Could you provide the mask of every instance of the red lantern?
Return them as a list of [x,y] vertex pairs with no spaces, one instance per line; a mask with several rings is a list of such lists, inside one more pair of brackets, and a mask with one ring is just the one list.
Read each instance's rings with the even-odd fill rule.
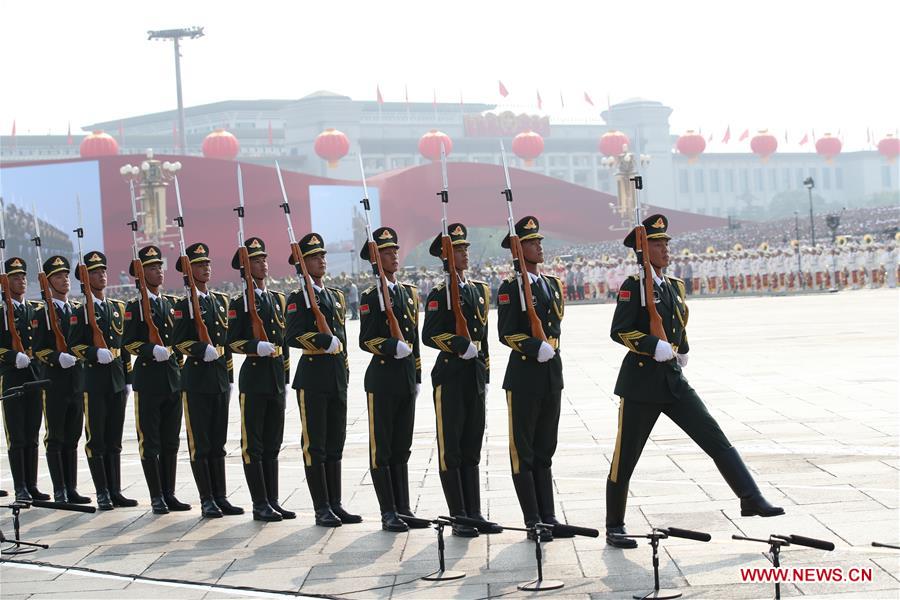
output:
[[335,168],[340,160],[348,153],[350,146],[347,136],[342,132],[333,128],[327,128],[315,138],[314,147],[316,154],[321,158],[327,161],[329,168]]
[[704,152],[706,146],[706,142],[703,136],[694,132],[693,130],[689,130],[677,139],[676,147],[679,153],[688,157],[690,163],[696,162],[698,156]]
[[815,145],[817,153],[821,156],[823,156],[828,163],[831,163],[835,157],[841,152],[842,144],[838,138],[832,137],[830,133],[826,133],[823,137],[817,140]]
[[893,134],[887,134],[887,136],[878,142],[878,152],[885,157],[889,163],[893,163],[900,154],[900,139],[894,137]]
[[419,152],[426,158],[433,161],[440,161],[441,151],[441,146],[443,143],[445,154],[449,156],[453,147],[451,138],[446,134],[437,130],[433,129],[421,137],[418,146]]
[[204,157],[227,160],[234,160],[237,156],[240,149],[240,145],[236,137],[226,130],[220,128],[215,130],[206,136],[202,144],[202,152]]
[[118,144],[114,138],[108,134],[102,131],[94,131],[84,138],[80,144],[79,151],[82,158],[92,158],[106,156],[117,155],[119,150]]
[[598,143],[598,150],[606,156],[617,156],[623,153],[626,146],[630,143],[628,138],[623,132],[613,130],[602,135]]
[[777,139],[766,130],[760,130],[758,134],[751,139],[751,149],[753,153],[761,157],[762,161],[766,162],[771,155],[774,154],[777,149],[778,144]]
[[529,167],[533,165],[535,159],[543,152],[544,146],[544,142],[542,137],[537,133],[529,130],[516,135],[512,142],[512,150],[518,157],[524,160],[525,165]]

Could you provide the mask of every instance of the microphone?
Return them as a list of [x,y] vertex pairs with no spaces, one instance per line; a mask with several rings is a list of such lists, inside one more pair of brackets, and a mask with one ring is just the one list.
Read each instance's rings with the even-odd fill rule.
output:
[[51,383],[51,379],[43,379],[25,383],[21,386],[24,392],[29,392],[35,390],[46,389],[50,387]]
[[595,538],[599,536],[599,531],[596,529],[582,527],[565,524],[555,524],[550,526],[550,528],[554,536],[569,537],[575,535]]
[[449,521],[449,522],[477,528],[484,525],[485,521],[474,519],[468,517],[458,516],[442,516],[439,518]]
[[414,527],[425,528],[430,526],[434,522],[431,520],[399,514],[397,516],[404,522],[408,525]]
[[708,542],[712,539],[710,533],[699,532],[672,527],[668,528],[660,528],[659,530],[665,533],[671,537],[690,539],[703,542]]
[[782,536],[778,536],[792,544],[814,548],[822,550],[832,551],[836,548],[833,542],[815,539],[796,535]]
[[42,501],[33,499],[30,506],[52,509],[64,510],[77,512],[90,513],[95,513],[97,509],[93,506],[81,505],[49,501]]

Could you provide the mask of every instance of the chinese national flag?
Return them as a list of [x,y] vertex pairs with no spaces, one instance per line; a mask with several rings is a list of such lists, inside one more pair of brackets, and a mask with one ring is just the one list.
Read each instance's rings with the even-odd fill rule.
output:
[[380,106],[384,104],[384,100],[382,94],[380,90],[380,86],[376,84],[376,98],[377,102]]
[[12,125],[11,135],[12,139],[12,145],[14,149],[16,146],[16,122],[17,121],[13,120]]
[[730,140],[731,135],[730,132],[730,124],[727,128],[725,133],[722,139],[722,144],[727,144]]
[[73,144],[73,140],[71,132],[71,125],[70,121],[68,125],[67,136],[67,142],[68,146]]
[[537,104],[538,110],[542,110],[542,101],[541,96],[539,90],[538,90],[536,94],[537,96]]
[[749,129],[745,129],[745,130],[741,135],[739,139],[739,141],[743,141],[749,137]]
[[584,94],[584,98],[585,102],[592,106],[594,106],[594,104],[591,98],[587,92],[585,90]]
[[508,96],[509,94],[508,90],[502,82],[498,80],[499,88],[499,94],[504,98]]
[[809,135],[807,134],[805,134],[799,143],[800,146],[802,146],[809,142]]

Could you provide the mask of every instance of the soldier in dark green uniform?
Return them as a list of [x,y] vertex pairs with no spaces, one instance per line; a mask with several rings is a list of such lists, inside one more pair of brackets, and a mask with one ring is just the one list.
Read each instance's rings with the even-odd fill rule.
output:
[[[481,513],[479,464],[485,426],[486,396],[489,379],[488,314],[490,307],[490,286],[486,283],[465,278],[469,260],[467,230],[460,222],[447,226],[454,254],[455,273],[450,274],[451,285],[458,285],[462,312],[466,320],[469,338],[457,335],[454,314],[449,308],[449,293],[444,282],[435,287],[427,298],[422,337],[424,344],[440,351],[432,372],[433,395],[435,410],[441,482],[450,515],[481,520],[483,524],[475,527],[453,524],[453,534],[462,537],[476,537],[479,532],[494,533],[502,531],[496,524],[486,521]],[[438,258],[442,256],[442,235],[438,234],[430,247],[430,254]]]
[[[183,410],[180,395],[180,370],[179,357],[173,350],[174,306],[178,298],[159,292],[164,280],[164,267],[160,249],[153,244],[139,249],[138,257],[143,266],[151,315],[143,314],[140,298],[130,301],[126,308],[126,324],[124,339],[127,350],[136,357],[133,372],[135,418],[141,462],[151,499],[153,514],[166,514],[170,511],[189,511],[191,506],[178,500],[175,494],[177,462]],[[150,342],[147,322],[150,318],[156,324],[163,345]],[[136,275],[130,265],[130,275]]]
[[[296,518],[296,514],[281,507],[278,500],[278,457],[283,439],[285,407],[285,388],[289,378],[290,360],[285,335],[286,298],[282,293],[267,290],[265,283],[268,271],[265,243],[260,238],[252,237],[245,241],[250,261],[250,274],[254,282],[256,309],[264,327],[268,342],[255,337],[243,295],[232,298],[229,307],[228,343],[233,352],[246,355],[239,376],[240,401],[242,422],[242,456],[245,475],[252,498],[254,520],[273,521]],[[241,267],[239,257],[236,252],[231,266],[238,271]]]
[[[348,513],[341,505],[341,459],[346,436],[347,388],[349,374],[345,325],[347,305],[343,292],[337,288],[324,286],[323,281],[327,267],[324,238],[317,233],[309,233],[299,241],[300,252],[313,283],[315,297],[309,300],[316,302],[333,335],[319,332],[313,312],[308,306],[304,288],[293,291],[287,301],[287,340],[291,346],[303,350],[292,386],[296,391],[302,426],[302,449],[307,482],[315,510],[315,521],[318,526],[336,527],[346,523],[358,523],[362,521],[361,516]],[[290,264],[294,264],[293,255],[289,259]]]
[[[209,245],[196,242],[185,249],[197,293],[202,321],[206,327],[211,344],[200,342],[190,295],[176,302],[174,314],[175,328],[173,339],[175,346],[186,359],[181,371],[181,395],[192,470],[200,497],[202,517],[210,518],[243,514],[243,509],[234,506],[227,500],[225,469],[225,462],[230,394],[233,378],[232,353],[227,344],[228,307],[229,296],[208,289],[211,273]],[[180,260],[176,265],[176,270],[183,270]]]
[[[559,350],[559,341],[564,310],[563,288],[559,278],[539,273],[538,265],[543,262],[542,235],[539,231],[539,220],[533,216],[525,216],[514,225],[523,251],[523,267],[528,272],[535,311],[542,325],[547,342],[532,336],[531,327],[520,297],[520,280],[517,272],[502,282],[498,292],[498,330],[500,342],[512,348],[503,384],[508,403],[510,457],[514,485],[527,527],[539,522],[556,524],[551,466],[556,447],[563,385],[562,362]],[[542,535],[545,540],[553,539],[551,533],[544,530]],[[508,235],[501,244],[505,249],[510,247]]]
[[[130,392],[131,368],[130,356],[123,343],[125,320],[125,303],[104,297],[107,284],[107,258],[101,251],[90,251],[83,256],[90,281],[82,282],[82,286],[89,286],[92,294],[97,325],[104,339],[105,347],[95,345],[92,329],[87,320],[87,309],[84,305],[71,318],[67,343],[74,355],[85,362],[85,376],[83,400],[86,441],[85,450],[100,510],[110,510],[116,507],[136,507],[138,502],[121,495],[121,462],[122,438],[127,397]],[[76,269],[76,278],[81,278]]]
[[[740,500],[742,516],[773,516],[783,514],[783,508],[773,506],[766,501],[740,457],[683,374],[682,368],[686,366],[689,348],[686,330],[688,315],[685,284],[682,280],[662,274],[669,262],[667,218],[657,213],[642,221],[647,233],[649,262],[652,266],[653,295],[645,301],[653,302],[661,318],[668,342],[650,334],[648,309],[641,305],[641,283],[638,276],[631,276],[621,285],[611,327],[611,338],[629,350],[622,363],[614,391],[621,398],[616,443],[606,487],[606,521],[607,543],[620,548],[636,548],[636,540],[610,535],[625,533],[624,520],[629,481],[645,444],[660,414],[665,414],[691,437],[714,461],[720,472]],[[635,232],[631,231],[624,241],[626,247],[635,248]]]
[[77,451],[83,425],[84,366],[67,347],[59,352],[49,319],[56,319],[60,331],[65,339],[71,326],[71,318],[81,307],[80,303],[67,299],[70,288],[70,263],[65,257],[56,255],[48,257],[43,266],[43,271],[47,277],[52,298],[52,311],[45,311],[46,317],[38,319],[38,350],[34,353],[44,366],[44,377],[52,381],[45,393],[44,407],[45,419],[45,448],[49,471],[54,490],[54,501],[78,504],[88,504],[90,499],[77,493]]
[[[27,266],[23,258],[11,257],[5,261],[5,271],[9,277],[9,289],[2,292],[9,295],[14,306],[14,319],[24,352],[14,350],[7,320],[7,304],[3,303],[3,322],[0,326],[0,395],[9,389],[41,378],[40,365],[33,358],[39,320],[44,318],[43,304],[34,304],[25,300]],[[37,489],[38,437],[41,423],[43,390],[33,390],[20,397],[3,400],[2,405],[11,472],[17,501],[47,500],[51,497]]]
[[[415,286],[397,281],[396,272],[400,269],[397,234],[391,227],[380,227],[373,232],[385,275],[389,283],[392,306],[384,309],[392,310],[401,328],[404,340],[391,337],[386,315],[381,308],[380,284],[365,290],[360,299],[360,320],[359,347],[373,355],[365,375],[364,384],[367,393],[369,429],[370,471],[382,518],[382,529],[400,533],[410,528],[398,516],[413,516],[410,505],[408,466],[414,425],[415,403],[421,381],[421,364],[418,331],[418,291]],[[361,258],[369,261],[369,247],[366,243],[360,253]]]

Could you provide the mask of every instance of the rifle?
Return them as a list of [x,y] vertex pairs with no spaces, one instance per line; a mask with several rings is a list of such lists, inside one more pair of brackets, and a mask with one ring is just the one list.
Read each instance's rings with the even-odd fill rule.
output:
[[82,216],[80,204],[80,197],[76,194],[76,205],[78,216],[78,227],[72,232],[76,233],[79,259],[79,263],[77,268],[78,278],[81,284],[81,288],[84,299],[85,322],[91,328],[92,334],[92,345],[98,348],[108,349],[104,334],[97,323],[94,302],[94,298],[89,281],[89,272],[85,263],[82,246],[82,239],[84,236],[84,231],[82,225]]
[[642,222],[640,204],[637,191],[642,189],[642,178],[639,174],[631,178],[635,189],[634,197],[635,201],[635,249],[640,281],[640,287],[641,305],[646,307],[649,315],[650,333],[663,341],[667,341],[665,330],[654,302],[648,302],[647,298],[653,299],[653,278],[646,275],[653,272],[649,259],[649,249],[646,229]]
[[455,334],[471,341],[467,321],[461,309],[458,279],[451,237],[448,232],[447,205],[449,201],[447,169],[445,148],[442,142],[441,149],[442,190],[436,194],[441,198],[442,208],[442,256],[445,273],[445,281],[447,292],[448,309],[452,311],[455,323]]
[[12,351],[25,353],[24,346],[15,322],[14,306],[12,300],[9,290],[9,280],[6,273],[5,264],[6,259],[5,252],[6,235],[5,230],[5,206],[0,198],[0,287],[2,287],[2,295],[4,316],[3,321],[4,329],[10,333]]
[[158,329],[153,319],[143,266],[139,256],[137,237],[138,224],[137,217],[136,200],[133,180],[129,180],[130,194],[133,220],[127,223],[131,230],[133,241],[132,247],[133,251],[132,269],[135,279],[135,285],[139,293],[138,309],[141,320],[145,322],[148,332],[148,343],[160,346],[165,346]]
[[240,163],[237,167],[237,177],[239,197],[239,206],[234,209],[238,217],[238,253],[241,277],[244,283],[244,308],[250,320],[253,337],[260,341],[268,341],[265,327],[257,311],[255,291],[255,285],[251,274],[249,254],[244,242],[244,232],[243,221],[245,212],[242,173]]
[[364,207],[366,222],[367,243],[369,251],[369,258],[373,272],[379,287],[379,304],[382,311],[386,315],[391,337],[401,341],[405,340],[391,305],[390,292],[387,279],[384,273],[379,251],[374,240],[370,217],[370,204],[361,153],[359,159],[364,196],[360,202]]
[[209,345],[213,345],[206,325],[202,317],[202,313],[199,302],[199,297],[191,269],[190,259],[186,254],[186,249],[184,233],[184,219],[178,179],[176,175],[173,178],[178,211],[178,215],[174,220],[178,227],[180,238],[180,252],[179,261],[183,277],[184,285],[187,290],[189,299],[188,308],[190,317],[194,322],[199,342]]
[[514,269],[517,273],[521,310],[527,313],[532,336],[546,343],[547,339],[542,324],[535,311],[531,289],[531,284],[527,269],[524,268],[524,257],[519,237],[515,230],[515,223],[512,208],[513,198],[504,144],[501,139],[500,145],[502,162],[507,186],[502,193],[507,202],[508,210],[509,243],[513,261]]
[[37,255],[37,260],[39,268],[38,277],[42,297],[45,304],[45,316],[48,329],[52,332],[54,339],[54,344],[57,352],[67,352],[68,348],[57,318],[51,292],[48,278],[43,269],[43,264],[41,248],[41,238],[38,218],[36,214],[36,209],[34,203],[32,203],[32,209],[35,232],[35,237],[31,239],[35,244]]

